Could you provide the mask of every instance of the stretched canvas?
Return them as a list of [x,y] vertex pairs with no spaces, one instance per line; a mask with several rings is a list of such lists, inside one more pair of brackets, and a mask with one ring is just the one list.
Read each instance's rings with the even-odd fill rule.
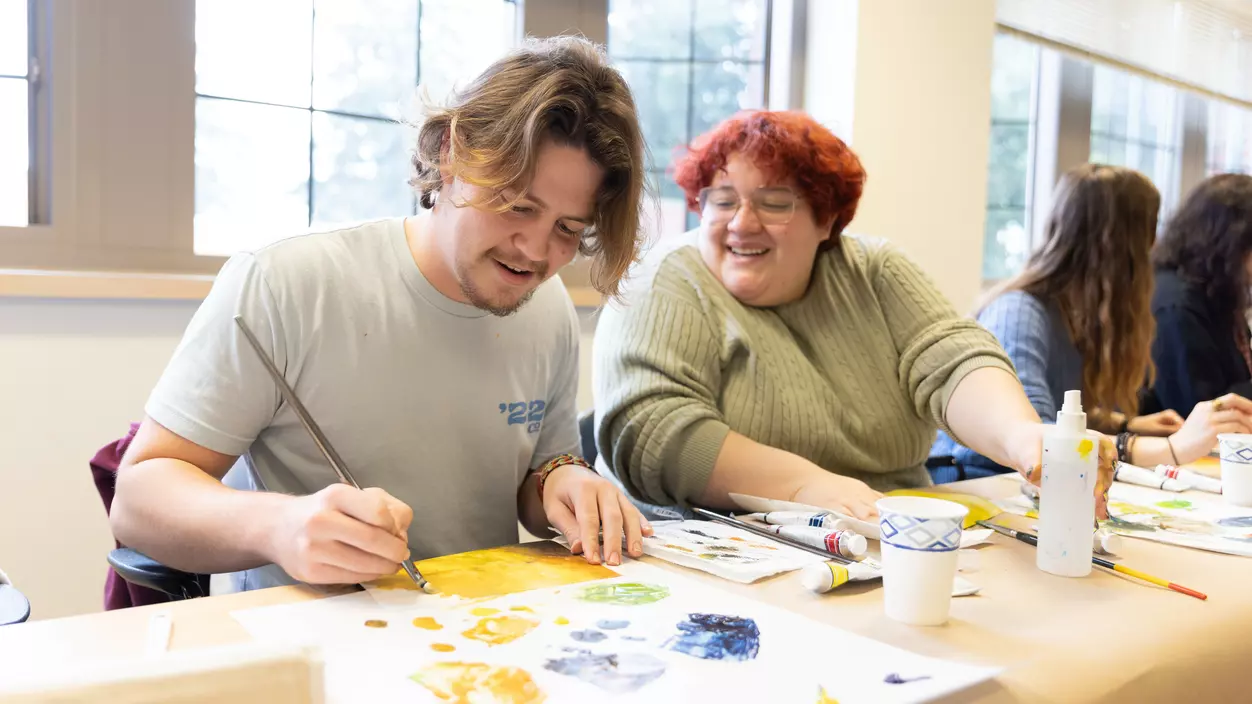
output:
[[[234,612],[233,616],[258,640],[320,647],[325,663],[328,702],[390,701],[527,704],[598,701],[920,702],[958,692],[995,676],[997,669],[924,657],[717,589],[663,569],[631,560],[596,580],[574,565],[582,558],[566,555],[571,567],[559,580],[567,583],[516,591],[517,579],[481,570],[470,579],[484,582],[474,591],[485,596],[427,595],[401,585],[320,600]],[[496,562],[492,550],[459,558],[480,565]],[[547,581],[560,572],[549,561]],[[396,594],[408,594],[411,603],[402,606]],[[504,560],[520,571],[515,553]],[[449,572],[431,584],[453,581]],[[374,597],[394,591],[384,604]]]

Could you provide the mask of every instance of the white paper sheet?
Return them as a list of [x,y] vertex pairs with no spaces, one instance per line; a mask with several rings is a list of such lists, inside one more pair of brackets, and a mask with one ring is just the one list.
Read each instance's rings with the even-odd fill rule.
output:
[[1110,520],[1104,524],[1107,529],[1119,535],[1221,553],[1252,557],[1252,508],[1242,508],[1211,500],[1198,501],[1187,495],[1146,487],[1115,482],[1110,490],[1109,503]]
[[688,520],[656,526],[654,535],[642,541],[645,554],[741,583],[750,583],[769,576],[801,568],[810,564],[828,561],[824,557],[733,527],[709,521]]
[[[437,693],[479,702],[457,686],[479,682],[516,702],[545,702],[630,701],[726,701],[817,702],[821,691],[838,702],[920,702],[954,693],[996,676],[998,669],[927,658],[722,591],[633,560],[620,567],[621,577],[559,588],[536,590],[469,604],[433,597],[406,611],[382,607],[366,592],[321,600],[235,612],[232,616],[258,640],[321,646],[325,658],[328,702],[394,701],[443,702]],[[462,634],[473,633],[525,634],[493,646]],[[415,627],[412,620],[424,617],[442,626],[437,630]],[[369,628],[365,620],[386,619],[387,627]],[[450,653],[432,650],[434,643],[455,647]]]

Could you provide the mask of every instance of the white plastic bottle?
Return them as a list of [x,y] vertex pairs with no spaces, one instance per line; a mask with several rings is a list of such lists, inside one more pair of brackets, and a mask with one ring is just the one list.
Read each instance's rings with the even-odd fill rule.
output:
[[1045,429],[1040,494],[1037,561],[1038,569],[1060,576],[1079,577],[1088,575],[1092,568],[1093,534],[1095,523],[1095,503],[1094,492],[1098,470],[1099,434],[1087,429],[1087,418],[1082,409],[1080,391],[1070,390],[1065,393],[1064,404],[1057,416],[1056,425]]

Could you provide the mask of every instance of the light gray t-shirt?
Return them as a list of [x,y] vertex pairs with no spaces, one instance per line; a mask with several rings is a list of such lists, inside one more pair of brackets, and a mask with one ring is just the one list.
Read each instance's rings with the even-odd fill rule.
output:
[[[228,260],[185,334],[144,409],[154,421],[202,447],[241,457],[224,479],[230,487],[304,495],[314,493],[338,480],[232,319],[241,314],[362,487],[381,487],[414,509],[408,544],[415,559],[514,543],[518,539],[516,493],[527,473],[558,454],[579,452],[576,413],[579,327],[574,306],[558,278],[545,282],[516,314],[502,318],[443,296],[423,276],[408,250],[401,217],[329,232],[294,237]],[[252,589],[295,582],[275,564],[232,576],[234,590]]]

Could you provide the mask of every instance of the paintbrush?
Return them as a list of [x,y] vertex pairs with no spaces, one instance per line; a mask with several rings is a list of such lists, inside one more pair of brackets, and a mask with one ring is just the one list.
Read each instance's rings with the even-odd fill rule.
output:
[[726,516],[700,508],[693,507],[693,512],[709,520],[745,530],[758,535],[823,557],[830,561],[839,562],[843,564],[850,564],[858,561],[817,548],[765,530],[746,522],[730,516]]
[[[286,401],[292,408],[319,450],[335,471],[340,481],[357,489],[361,489],[343,461],[283,376],[243,320],[242,316],[236,315],[234,320],[254,350],[258,355]],[[410,559],[402,561],[403,569],[419,588],[426,593],[435,593],[435,588],[424,578]]]
[[[1169,581],[1125,566],[1097,556],[1092,556],[1093,564],[1167,588],[1193,597],[1202,600],[1207,600],[1207,595]],[[1037,536],[985,521],[978,521],[979,525],[1038,548]]]

